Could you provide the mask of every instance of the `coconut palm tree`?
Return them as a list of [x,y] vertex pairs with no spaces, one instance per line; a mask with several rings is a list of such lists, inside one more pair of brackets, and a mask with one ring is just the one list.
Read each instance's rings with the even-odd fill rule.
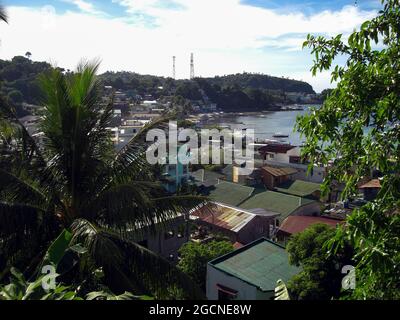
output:
[[163,121],[157,121],[146,127],[119,152],[114,152],[108,127],[113,113],[112,100],[107,106],[102,105],[100,97],[101,87],[96,75],[99,63],[80,63],[76,73],[64,74],[58,69],[41,78],[44,109],[40,127],[43,134],[40,144],[36,143],[5,101],[0,101],[0,261],[6,261],[5,267],[13,265],[21,269],[20,261],[29,258],[33,267],[37,266],[51,241],[55,239],[62,230],[66,229],[72,233],[72,244],[79,244],[85,247],[95,265],[103,268],[106,280],[111,289],[122,292],[140,290],[162,297],[169,293],[166,283],[174,283],[175,288],[188,297],[198,297],[202,294],[189,280],[166,260],[139,245],[136,241],[140,231],[156,228],[159,224],[164,225],[173,217],[203,203],[205,199],[191,196],[169,196],[155,179],[152,169],[144,157],[146,146],[144,142],[145,133],[151,127],[161,126]]

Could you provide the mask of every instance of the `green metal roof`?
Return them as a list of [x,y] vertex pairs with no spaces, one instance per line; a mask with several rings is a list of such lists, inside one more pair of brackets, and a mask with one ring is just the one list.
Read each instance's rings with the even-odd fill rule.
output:
[[273,291],[276,285],[277,280],[288,281],[294,275],[298,273],[300,269],[289,264],[288,255],[285,248],[265,238],[262,238],[250,244],[228,254],[214,260],[208,263],[217,269],[242,280],[257,287],[262,291]]
[[208,195],[213,201],[218,202],[229,205],[237,206],[250,197],[254,190],[254,188],[249,187],[234,183],[228,182],[222,182],[208,189],[209,192]]
[[301,197],[308,196],[317,191],[320,191],[320,184],[300,180],[297,180],[293,181],[288,181],[276,188],[277,191]]
[[280,213],[279,220],[282,221],[288,216],[301,206],[315,202],[315,200],[308,199],[282,193],[275,192],[271,191],[265,191],[254,195],[239,206],[240,208],[247,209],[261,208],[266,210],[275,212]]

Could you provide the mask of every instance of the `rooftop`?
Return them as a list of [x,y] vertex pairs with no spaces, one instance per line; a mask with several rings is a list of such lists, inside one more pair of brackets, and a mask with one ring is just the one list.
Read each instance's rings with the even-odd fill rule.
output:
[[310,195],[315,192],[320,190],[320,184],[300,180],[297,180],[293,181],[288,181],[276,188],[277,191],[280,192],[289,194],[302,197]]
[[289,264],[287,251],[283,247],[265,238],[262,238],[247,245],[228,254],[214,260],[208,263],[217,269],[242,280],[258,288],[262,291],[273,291],[276,285],[276,281],[280,279],[287,282],[292,276],[298,273],[300,269]]
[[359,187],[359,189],[376,188],[381,188],[381,184],[379,179],[373,179],[364,184]]
[[221,182],[213,186],[208,189],[208,196],[214,201],[234,206],[237,206],[244,202],[248,198],[253,194],[254,188],[249,187],[234,183],[228,182]]
[[308,199],[286,194],[270,191],[265,191],[254,195],[239,206],[244,209],[248,209],[261,208],[270,211],[280,213],[279,220],[282,221],[294,211],[300,207],[304,205],[309,204],[315,202],[315,200]]
[[195,178],[197,185],[204,185],[205,187],[209,187],[218,184],[219,180],[220,179],[224,179],[225,177],[224,175],[219,173],[208,170],[202,169],[200,169],[196,171],[191,173],[191,176]]
[[283,222],[279,229],[279,230],[289,234],[296,234],[303,231],[310,226],[314,224],[320,223],[328,225],[334,228],[339,224],[343,222],[338,220],[327,218],[322,217],[302,216],[288,216]]
[[276,177],[285,176],[295,174],[298,172],[296,169],[288,167],[279,167],[265,166],[261,169]]
[[214,203],[213,207],[210,208],[205,206],[195,211],[191,215],[197,217],[203,221],[234,232],[238,232],[242,228],[249,222],[254,219],[256,215],[249,212],[241,209],[228,206],[222,204]]
[[269,144],[266,146],[262,147],[259,149],[260,153],[264,153],[268,152],[275,153],[279,153],[286,154],[288,151],[293,149],[297,147],[289,144],[272,143],[274,144]]

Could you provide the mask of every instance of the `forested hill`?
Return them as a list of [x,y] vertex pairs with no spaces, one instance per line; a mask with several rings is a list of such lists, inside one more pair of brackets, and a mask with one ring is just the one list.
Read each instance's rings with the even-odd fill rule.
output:
[[202,100],[206,99],[217,104],[220,109],[227,111],[244,111],[265,110],[274,108],[278,105],[293,103],[287,98],[287,93],[297,93],[305,95],[315,93],[311,85],[305,82],[283,78],[274,77],[266,75],[246,73],[208,78],[196,78],[192,81],[186,80],[176,80],[148,75],[140,75],[136,73],[122,72],[107,72],[100,76],[105,84],[119,90],[128,90],[140,95],[149,94],[156,98],[173,95],[180,96],[190,100]]
[[[117,90],[125,90],[133,96],[139,95],[143,97],[149,95],[156,99],[165,96],[179,96],[192,101],[205,101],[217,104],[222,110],[233,111],[241,110],[245,111],[262,110],[273,108],[279,105],[290,103],[287,93],[313,94],[314,90],[308,83],[300,81],[259,74],[246,73],[208,78],[197,78],[192,81],[186,80],[175,80],[168,78],[149,75],[142,75],[131,72],[107,72],[99,76],[103,84],[111,86]],[[34,104],[40,104],[40,92],[38,84],[38,78],[40,74],[52,68],[50,64],[43,62],[36,62],[24,56],[17,56],[10,60],[0,60],[0,94],[7,97],[17,106],[23,102]]]
[[311,85],[305,82],[301,81],[284,78],[275,77],[267,75],[250,73],[244,73],[240,74],[236,74],[223,76],[218,76],[211,78],[203,78],[211,84],[222,86],[238,86],[244,88],[261,89],[276,90],[280,90],[286,92],[299,92],[309,94],[313,94],[315,93]]

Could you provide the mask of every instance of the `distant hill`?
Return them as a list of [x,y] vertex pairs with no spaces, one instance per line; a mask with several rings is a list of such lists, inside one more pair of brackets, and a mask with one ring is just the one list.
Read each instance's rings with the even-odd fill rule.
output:
[[106,72],[100,76],[104,83],[117,89],[130,91],[134,95],[151,95],[155,98],[159,98],[163,96],[181,96],[185,99],[203,101],[207,100],[217,104],[220,109],[227,111],[250,111],[274,109],[278,105],[292,103],[287,97],[286,93],[293,92],[306,95],[315,93],[311,85],[305,82],[259,74],[253,74],[247,73],[223,76],[218,76],[211,78],[197,78],[192,81],[186,80],[175,80],[169,78],[126,72]]
[[[132,72],[107,72],[99,76],[105,86],[111,86],[115,89],[125,91],[133,97],[139,95],[143,97],[150,95],[156,99],[166,96],[180,96],[195,103],[216,103],[220,109],[227,111],[252,111],[274,109],[279,105],[292,103],[287,97],[288,93],[297,93],[305,95],[315,93],[311,85],[305,82],[259,74],[246,73],[222,76],[218,76],[211,78],[197,78],[192,81],[186,80],[175,80],[170,78],[148,75],[143,75]],[[17,106],[23,102],[34,104],[40,103],[40,92],[37,79],[39,75],[51,69],[51,65],[45,62],[36,62],[22,56],[16,56],[11,61],[5,60],[0,60],[0,94],[7,97]]]

